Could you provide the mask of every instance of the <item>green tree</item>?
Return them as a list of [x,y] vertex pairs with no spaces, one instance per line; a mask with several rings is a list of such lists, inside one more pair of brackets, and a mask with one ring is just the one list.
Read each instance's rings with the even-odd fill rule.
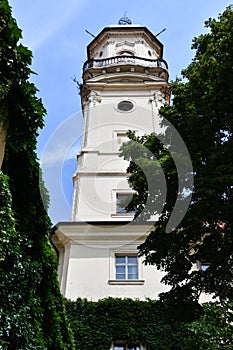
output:
[[40,169],[35,150],[38,133],[38,128],[42,128],[45,110],[41,101],[36,95],[38,89],[28,80],[32,72],[30,68],[32,56],[31,51],[19,43],[21,32],[11,14],[11,8],[6,0],[0,0],[0,72],[1,76],[0,89],[0,124],[7,134],[6,141],[5,153],[2,169],[8,180],[1,173],[0,182],[0,199],[1,203],[0,218],[1,227],[0,272],[0,349],[73,349],[72,336],[68,324],[65,311],[63,298],[60,293],[57,277],[57,260],[48,238],[51,226],[49,218],[43,205],[40,193]]
[[194,338],[196,344],[199,344],[199,350],[206,350],[229,349],[233,349],[233,327],[232,323],[233,319],[232,312],[232,303],[227,305],[221,305],[218,303],[211,303],[203,305],[203,314],[199,320],[187,325],[188,329],[192,331],[195,335]]
[[[233,9],[229,7],[216,19],[210,19],[204,23],[210,32],[193,39],[192,48],[196,50],[195,56],[188,68],[182,71],[183,79],[178,79],[170,84],[170,89],[173,96],[172,106],[166,106],[160,109],[162,126],[168,121],[172,127],[167,127],[164,138],[165,142],[158,139],[158,135],[151,135],[140,138],[136,138],[134,134],[130,133],[131,142],[122,149],[122,154],[126,159],[131,161],[129,168],[129,181],[132,187],[138,192],[133,201],[133,205],[137,207],[139,214],[145,208],[142,218],[146,219],[156,212],[155,207],[155,200],[160,198],[158,194],[149,193],[147,182],[149,176],[153,176],[156,182],[156,171],[148,171],[159,164],[163,170],[167,183],[167,196],[163,203],[164,209],[159,219],[155,224],[154,230],[140,247],[140,254],[145,256],[145,263],[150,264],[155,264],[166,272],[163,282],[171,286],[170,292],[160,295],[162,299],[167,301],[176,313],[179,309],[179,317],[193,317],[193,305],[198,303],[200,291],[212,292],[223,301],[232,300],[233,294],[232,282],[233,278],[233,234],[232,230],[233,218],[233,100]],[[172,135],[174,128],[178,131],[188,148],[193,166],[194,186],[192,190],[192,200],[185,216],[181,223],[172,232],[167,232],[166,227],[174,207],[177,196],[184,200],[190,190],[186,186],[186,181],[191,174],[187,172],[183,174],[184,182],[179,189],[179,177],[174,160],[174,155],[166,145],[173,143]],[[190,269],[197,261],[208,264],[208,269],[194,271]],[[142,170],[147,167],[147,180]],[[150,205],[144,205],[149,200]],[[152,151],[147,153],[145,149]],[[178,157],[183,157],[182,153]]]

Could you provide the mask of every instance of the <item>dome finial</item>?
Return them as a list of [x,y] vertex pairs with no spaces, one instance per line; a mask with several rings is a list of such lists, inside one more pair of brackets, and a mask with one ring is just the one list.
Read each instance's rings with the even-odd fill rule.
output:
[[126,12],[125,10],[124,16],[121,18],[120,19],[118,22],[119,25],[128,25],[132,24],[132,21],[126,16]]

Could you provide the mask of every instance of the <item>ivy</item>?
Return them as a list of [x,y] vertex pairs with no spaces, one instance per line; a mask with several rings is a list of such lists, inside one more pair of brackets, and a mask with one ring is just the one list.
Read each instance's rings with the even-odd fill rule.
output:
[[67,311],[73,331],[77,350],[109,350],[112,344],[116,341],[124,341],[127,343],[135,342],[140,343],[148,350],[199,350],[222,349],[232,349],[232,306],[228,304],[223,307],[217,304],[204,304],[204,315],[197,321],[190,323],[175,323],[168,317],[167,308],[165,304],[159,301],[152,300],[142,301],[129,299],[107,298],[97,302],[89,301],[85,299],[78,299],[74,301],[67,300],[66,305]]
[[0,279],[1,283],[0,296],[0,343],[1,349],[12,349],[16,350],[39,349],[43,350],[56,349],[73,349],[73,342],[57,278],[57,260],[48,238],[51,227],[51,223],[41,198],[40,187],[44,196],[47,200],[47,192],[43,188],[39,164],[35,150],[39,128],[43,127],[46,112],[41,100],[36,96],[37,90],[34,84],[28,81],[32,72],[30,68],[32,57],[31,51],[18,42],[21,37],[21,32],[11,15],[11,11],[7,0],[1,0],[0,5],[0,72],[1,76],[0,89],[0,125],[5,128],[7,134],[4,159],[2,169],[5,175],[1,174],[0,181],[0,227],[1,231],[0,242]]

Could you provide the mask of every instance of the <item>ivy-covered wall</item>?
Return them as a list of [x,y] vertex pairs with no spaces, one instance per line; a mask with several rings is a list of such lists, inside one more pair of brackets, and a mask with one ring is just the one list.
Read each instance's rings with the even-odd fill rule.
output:
[[165,304],[158,301],[149,300],[143,301],[129,299],[107,298],[96,302],[88,301],[84,299],[77,299],[77,301],[67,301],[66,306],[68,315],[74,335],[77,350],[109,350],[113,342],[121,340],[127,343],[141,343],[148,350],[200,350],[233,349],[233,328],[230,322],[231,312],[230,305],[224,307],[214,304],[205,304],[203,310],[203,314],[197,321],[190,323],[175,322],[170,319]]
[[51,227],[51,223],[41,198],[40,187],[40,169],[36,153],[36,147],[38,131],[43,125],[46,112],[41,100],[37,96],[37,89],[34,84],[30,83],[32,52],[19,42],[22,36],[21,31],[11,14],[11,9],[7,0],[0,0],[0,45],[1,49],[0,58],[0,125],[6,133],[6,141],[4,158],[2,168],[3,173],[0,173],[0,350],[35,350],[74,349],[72,334],[69,327],[65,311],[63,298],[60,292],[57,276],[57,260],[48,238]]

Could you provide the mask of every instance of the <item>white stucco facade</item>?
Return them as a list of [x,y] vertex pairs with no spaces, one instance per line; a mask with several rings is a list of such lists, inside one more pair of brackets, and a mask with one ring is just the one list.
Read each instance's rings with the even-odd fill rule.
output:
[[57,229],[56,236],[54,242],[60,251],[60,266],[59,275],[61,283],[61,291],[68,299],[75,299],[78,297],[86,298],[90,300],[97,300],[108,296],[115,297],[124,297],[137,298],[143,300],[147,298],[155,299],[159,293],[165,291],[166,287],[160,283],[162,275],[154,266],[145,266],[142,261],[142,258],[138,257],[138,278],[135,280],[117,280],[115,274],[115,257],[117,254],[124,255],[137,255],[138,250],[137,248],[145,239],[150,227],[145,225],[118,225],[109,223],[105,224],[84,224],[83,223],[59,223]]
[[53,241],[59,253],[59,276],[62,293],[68,298],[73,300],[80,296],[92,300],[96,300],[106,297],[129,297],[143,300],[147,298],[156,298],[160,292],[165,291],[165,286],[160,283],[162,273],[153,266],[145,266],[142,262],[142,258],[138,257],[138,246],[145,241],[151,227],[148,223],[143,225],[133,221],[134,215],[124,210],[119,203],[124,198],[133,193],[128,184],[126,172],[128,163],[119,157],[120,146],[127,141],[127,131],[132,130],[139,136],[158,131],[159,127],[159,108],[168,101],[167,86],[168,74],[167,65],[163,58],[163,46],[146,27],[128,25],[105,27],[88,46],[87,51],[88,61],[84,64],[83,83],[80,91],[81,95],[84,123],[83,138],[81,150],[78,156],[78,169],[73,178],[74,190],[71,222],[58,223],[54,230]]

